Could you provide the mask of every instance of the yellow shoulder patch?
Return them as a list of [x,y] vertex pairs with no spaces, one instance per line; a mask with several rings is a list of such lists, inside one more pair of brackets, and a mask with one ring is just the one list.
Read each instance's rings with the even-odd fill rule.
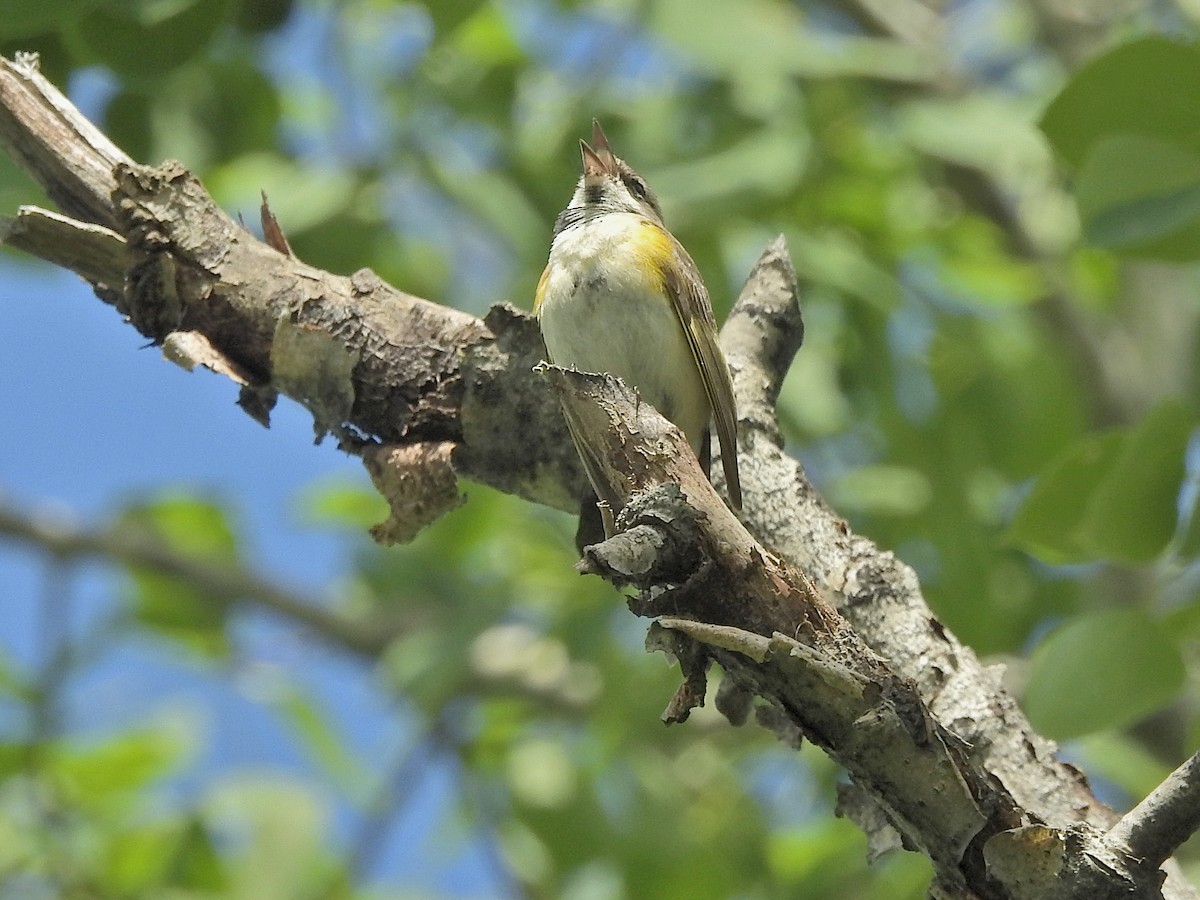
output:
[[535,291],[534,304],[533,308],[535,315],[540,315],[540,308],[543,301],[546,288],[549,278],[549,266],[547,266],[540,277]]
[[673,263],[674,251],[672,237],[659,225],[650,221],[642,221],[640,232],[636,239],[636,251],[644,261],[647,269],[658,274],[661,289],[665,289],[667,282],[667,270]]

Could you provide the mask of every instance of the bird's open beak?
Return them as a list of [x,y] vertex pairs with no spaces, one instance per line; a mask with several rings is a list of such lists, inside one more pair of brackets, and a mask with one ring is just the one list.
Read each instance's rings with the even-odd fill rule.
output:
[[593,118],[592,146],[582,139],[580,143],[584,175],[591,177],[603,175],[618,175],[616,159],[609,146],[608,142],[598,121]]

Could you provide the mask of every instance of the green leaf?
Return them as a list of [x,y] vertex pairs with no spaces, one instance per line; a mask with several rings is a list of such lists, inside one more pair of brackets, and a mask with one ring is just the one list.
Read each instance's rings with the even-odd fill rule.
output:
[[1107,732],[1090,735],[1082,743],[1082,749],[1087,762],[1086,768],[1090,778],[1100,777],[1119,785],[1134,799],[1146,796],[1170,774],[1171,766],[1155,756],[1153,752],[1135,736],[1121,732]]
[[455,661],[462,646],[459,636],[440,633],[431,628],[410,631],[391,643],[381,659],[386,686],[395,690],[422,710],[432,715],[463,690],[469,674]]
[[169,825],[165,826],[156,824],[114,835],[105,848],[104,858],[106,892],[116,896],[150,890],[162,884],[169,863],[172,849],[178,838],[178,829]]
[[898,105],[896,112],[901,138],[924,154],[971,168],[1003,175],[1011,172],[1019,165],[1035,171],[1043,167],[1049,156],[1045,143],[1030,116],[1027,98],[1004,93],[978,91],[963,96],[928,98],[922,95]]
[[181,886],[203,890],[224,892],[228,882],[221,860],[208,829],[199,821],[191,820],[188,825],[181,840],[175,849],[172,864],[176,882]]
[[252,2],[239,3],[236,14],[238,27],[242,30],[252,32],[268,32],[283,24],[291,13],[295,4],[292,0],[252,0]]
[[509,15],[491,4],[480,4],[471,16],[455,29],[450,43],[457,51],[483,65],[513,65],[524,59],[524,53],[519,42],[513,33]]
[[1100,140],[1117,135],[1139,135],[1182,144],[1186,148],[1200,151],[1200,93],[1182,87],[1200,82],[1200,48],[1161,37],[1148,37],[1120,46],[1100,56],[1079,70],[1049,106],[1039,124],[1059,155],[1072,167],[1081,167],[1088,153]]
[[1178,526],[1178,498],[1184,472],[1184,452],[1195,422],[1181,403],[1167,400],[1154,409],[1138,426],[1128,432],[1085,437],[1070,447],[1042,473],[1008,529],[1007,539],[1046,562],[1057,564],[1104,560],[1141,564],[1159,557],[1175,534]]
[[855,827],[847,820],[830,818],[803,829],[780,831],[771,835],[766,848],[768,865],[771,872],[785,883],[810,885],[823,875],[832,874],[849,862],[848,855],[853,852],[848,829]]
[[1117,459],[1091,497],[1078,535],[1080,543],[1097,558],[1137,564],[1151,561],[1159,556],[1174,536],[1178,527],[1178,499],[1184,475],[1184,455],[1195,421],[1183,405],[1176,401],[1163,401],[1128,436]]
[[1022,704],[1036,730],[1058,740],[1129,724],[1161,707],[1175,695],[1182,685],[1185,673],[1178,649],[1162,628],[1138,609],[1098,612],[1075,619],[1053,632],[1036,649],[1031,660],[1030,681]]
[[1200,636],[1200,594],[1196,594],[1189,601],[1173,607],[1166,612],[1162,619],[1164,626],[1179,640],[1193,640]]
[[900,302],[900,289],[894,273],[879,266],[860,242],[834,229],[829,229],[819,233],[789,233],[788,243],[797,273],[801,279],[828,285],[861,300],[877,311],[890,312]]
[[8,41],[30,37],[60,27],[65,23],[81,16],[91,7],[96,5],[99,0],[5,0],[0,21],[0,41]]
[[6,695],[23,701],[29,699],[34,689],[29,679],[14,666],[8,651],[0,646],[0,695]]
[[1055,460],[1039,477],[1011,523],[1006,536],[1007,540],[1045,562],[1059,564],[1089,561],[1092,557],[1086,548],[1082,546],[1077,533],[1089,499],[1104,476],[1109,472],[1120,456],[1124,445],[1124,436],[1117,432],[1100,436],[1088,436],[1074,443]]
[[809,897],[886,897],[890,900],[916,900],[927,897],[931,871],[928,860],[917,853],[890,853],[870,866],[879,886],[877,890],[863,890],[861,835],[848,820],[829,818],[801,828],[773,830],[768,837],[765,849],[767,866],[772,875],[785,885],[793,886],[792,895]]
[[[157,568],[129,566],[131,585],[129,600],[139,621],[207,655],[222,655],[227,649],[225,625],[230,603],[234,598],[207,590],[201,585]],[[236,565],[238,561],[238,539],[224,511],[217,505],[180,493],[169,493],[151,502],[131,507],[120,516],[114,528],[124,534],[162,545],[170,551],[212,565]]]
[[943,262],[943,276],[948,286],[967,301],[981,306],[1002,307],[1034,302],[1044,296],[1045,289],[1043,277],[1034,263],[1022,264],[998,254],[994,258],[958,256],[946,258]]
[[927,508],[932,498],[932,488],[926,475],[916,468],[894,465],[872,465],[855,468],[837,480],[829,487],[830,502],[837,508],[849,512],[902,516],[915,515]]
[[328,832],[329,807],[310,784],[278,775],[239,775],[227,777],[211,792],[204,805],[203,819],[212,831],[216,844],[232,850],[227,868],[231,882],[226,897],[280,898],[311,896],[314,878],[328,871],[330,839]]
[[151,536],[172,550],[189,557],[218,562],[232,561],[238,558],[238,538],[224,509],[216,504],[181,491],[168,491],[147,502],[130,506],[119,516],[115,528],[124,531],[133,530]]
[[458,167],[441,165],[435,160],[432,165],[436,183],[440,189],[476,214],[516,249],[527,254],[535,253],[545,243],[544,222],[535,208],[515,180],[502,173],[487,171],[464,171]]
[[1116,248],[1141,256],[1184,261],[1200,257],[1200,154],[1179,143],[1141,135],[1117,135],[1099,140],[1085,157],[1077,183],[1077,198],[1086,238],[1094,244]]
[[426,4],[425,9],[432,20],[438,33],[446,33],[452,31],[477,12],[480,5],[479,0],[439,0],[439,2]]
[[159,729],[120,735],[95,745],[79,746],[63,743],[56,746],[54,769],[60,787],[71,800],[84,808],[97,809],[134,802],[138,791],[170,771],[179,759],[184,747],[178,736],[168,731]]
[[309,696],[290,686],[285,686],[280,697],[276,701],[276,705],[299,736],[314,758],[342,789],[352,797],[362,799],[366,797],[372,785],[369,775],[370,768],[355,758],[342,738],[331,725],[324,714]]
[[130,569],[131,587],[128,599],[138,622],[170,638],[181,642],[204,656],[217,657],[224,656],[228,650],[225,627],[229,606],[229,598],[209,593],[183,579],[144,569]]
[[354,202],[356,186],[353,176],[339,169],[300,165],[273,151],[234,156],[226,163],[213,169],[206,178],[206,185],[216,199],[226,206],[251,210],[256,218],[262,191],[266,192],[272,209],[290,239],[297,233],[325,223],[347,210]]
[[331,526],[351,529],[358,533],[387,518],[389,511],[387,503],[378,492],[369,487],[339,479],[327,481],[309,486],[299,498],[298,505],[300,517],[307,524],[317,526]]
[[0,742],[0,780],[4,780],[20,771],[28,768],[31,757],[34,751],[29,744],[23,743]]
[[718,0],[669,0],[650,5],[648,25],[702,70],[737,85],[749,95],[756,89],[768,97],[773,96],[781,81],[795,77],[877,77],[898,81],[922,81],[931,76],[934,68],[930,55],[900,41],[857,37],[836,37],[804,27],[800,11],[790,5],[758,0],[729,3]]
[[1192,510],[1187,522],[1187,527],[1183,532],[1178,545],[1178,552],[1181,557],[1190,560],[1195,560],[1200,557],[1200,504]]
[[[215,151],[218,159],[227,159],[251,152],[264,152],[277,146],[282,102],[275,84],[256,66],[245,60],[236,59],[206,64],[204,77],[188,77],[185,81],[196,98],[192,102],[196,112],[209,127],[209,134],[216,144]],[[164,102],[174,102],[177,98],[171,97]],[[165,101],[157,98],[159,104]]]
[[1200,423],[1190,436],[1185,454],[1185,485],[1181,493],[1183,504],[1181,514],[1184,524],[1177,546],[1177,554],[1184,559],[1193,560],[1200,557]]
[[196,889],[202,891],[223,892],[228,886],[220,858],[207,832],[199,822],[192,819],[185,822],[176,820],[135,828],[115,835],[104,849],[105,881],[105,896],[165,896],[164,887]]
[[106,4],[73,22],[69,35],[80,56],[89,57],[109,67],[119,75],[133,79],[156,80],[200,54],[229,19],[233,4],[232,0],[145,0],[127,4]]

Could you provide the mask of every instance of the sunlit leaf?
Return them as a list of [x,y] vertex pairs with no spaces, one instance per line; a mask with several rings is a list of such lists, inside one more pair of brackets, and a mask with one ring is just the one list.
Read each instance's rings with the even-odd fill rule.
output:
[[228,650],[225,628],[230,598],[212,595],[185,580],[143,569],[134,569],[130,571],[131,581],[130,602],[137,620],[154,631],[181,642],[197,652],[209,656],[223,656]]
[[800,276],[837,288],[879,310],[890,310],[899,302],[900,288],[894,275],[880,268],[863,246],[851,236],[833,231],[788,236],[788,242],[796,269]]
[[1085,157],[1077,180],[1077,196],[1086,237],[1093,243],[1148,257],[1179,260],[1200,258],[1200,153],[1181,144],[1156,138],[1133,135],[1118,135],[1098,140]]
[[1122,609],[1090,614],[1071,620],[1050,634],[1037,648],[1032,656],[1029,684],[1022,704],[1035,728],[1049,737],[1063,739],[1129,724],[1161,707],[1177,693],[1184,679],[1184,667],[1177,646],[1158,625],[1138,609]]
[[1089,152],[1099,141],[1117,135],[1136,135],[1180,143],[1184,148],[1200,152],[1200,95],[1193,91],[1180,90],[1180,85],[1196,83],[1200,76],[1200,46],[1153,35],[1120,45],[1090,61],[1073,76],[1044,113],[1040,125],[1061,157],[1074,167],[1082,166]]
[[517,249],[532,252],[546,243],[546,224],[515,181],[502,173],[487,171],[465,172],[436,167],[440,187],[450,196],[477,214]]
[[1110,731],[1092,734],[1083,739],[1081,748],[1085,759],[1090,778],[1104,778],[1123,788],[1129,794],[1131,802],[1146,796],[1169,775],[1172,767],[1133,736],[1125,732]]
[[135,792],[168,773],[179,760],[183,747],[179,739],[168,731],[154,730],[121,734],[100,743],[88,745],[75,745],[62,742],[56,746],[53,768],[62,788],[75,803],[87,808],[102,809],[113,804],[126,804],[134,802]]
[[836,507],[845,511],[884,515],[916,515],[930,503],[932,492],[928,479],[918,470],[900,466],[875,465],[860,467],[852,470],[829,486],[827,494]]
[[474,14],[455,29],[452,42],[458,51],[484,64],[512,64],[522,60],[524,54],[512,31],[509,17],[498,7],[491,4],[480,4]]
[[795,75],[813,77],[877,77],[899,81],[924,81],[934,72],[933,60],[918,48],[899,41],[819,34],[809,29],[796,8],[757,0],[735,4],[724,3],[719,0],[672,0],[653,4],[651,23],[655,30],[698,64],[726,78],[768,91],[772,80]]
[[131,895],[137,893],[155,893],[163,895],[165,885],[208,891],[220,891],[228,886],[221,861],[205,828],[193,819],[182,822],[172,820],[143,826],[115,834],[105,849],[104,887],[113,895]]
[[219,561],[233,561],[239,556],[239,539],[224,509],[217,504],[180,491],[172,491],[146,502],[130,506],[119,517],[115,527],[121,530],[144,535],[160,542],[171,550],[192,558]]
[[1038,478],[1029,494],[1021,505],[1007,533],[1008,540],[1046,562],[1055,563],[1083,562],[1093,558],[1090,551],[1081,542],[1079,530],[1091,497],[1102,479],[1109,473],[1120,457],[1125,445],[1124,436],[1119,434],[1085,437],[1067,449]]
[[346,745],[345,736],[337,732],[324,712],[317,706],[316,702],[298,689],[287,687],[283,691],[276,704],[314,758],[352,798],[364,798],[372,782],[365,765],[353,756]]
[[32,755],[37,751],[27,743],[18,743],[2,742],[0,746],[0,779],[6,778],[29,767]]
[[907,101],[898,111],[904,138],[925,154],[991,173],[999,177],[1009,177],[1015,168],[1045,169],[1050,159],[1044,141],[1031,121],[1028,100],[1003,93],[975,92],[963,97],[929,99],[924,97]]
[[762,128],[747,132],[738,140],[708,155],[667,166],[646,173],[657,191],[669,201],[668,210],[675,213],[673,221],[687,224],[689,218],[701,214],[716,201],[739,206],[785,191],[798,180],[810,149],[806,133],[798,128]]
[[326,879],[329,860],[328,809],[309,785],[286,777],[241,775],[224,778],[204,802],[203,821],[231,858],[227,868],[230,880],[229,895],[244,897],[292,897],[304,895],[316,876]]
[[1183,478],[1185,446],[1195,423],[1183,404],[1168,402],[1159,405],[1133,430],[1086,437],[1067,449],[1038,479],[1010,526],[1008,539],[1048,562],[1059,563],[1110,560],[1134,563],[1147,562],[1158,556],[1176,533],[1179,515],[1178,500]]
[[449,32],[461,25],[464,21],[471,17],[482,4],[480,0],[442,0],[442,2],[427,4],[426,8],[435,26],[439,32]]
[[[783,883],[802,886],[806,895],[829,897],[858,895],[854,886],[861,884],[857,866],[863,855],[861,832],[848,820],[837,818],[798,829],[777,829],[767,843],[768,865]],[[885,896],[892,900],[919,900],[927,896],[930,873],[929,862],[916,853],[891,853],[870,868],[880,889],[864,896]]]
[[[230,604],[235,598],[163,567],[130,565],[130,600],[139,621],[206,654],[221,654],[227,649],[224,628]],[[151,550],[161,547],[169,558],[172,553],[218,569],[238,563],[239,539],[223,510],[215,504],[181,493],[174,493],[128,508],[113,527],[130,538],[146,543]]]
[[1120,452],[1090,498],[1079,532],[1080,543],[1098,558],[1134,563],[1148,562],[1160,555],[1177,530],[1179,517],[1178,500],[1184,473],[1184,455],[1188,439],[1197,422],[1182,403],[1167,401],[1158,405],[1129,435]]
[[1200,558],[1200,423],[1189,437],[1185,457],[1185,483],[1180,495],[1181,503],[1180,513],[1184,528],[1180,536],[1178,552],[1181,557],[1188,559]]
[[386,518],[388,514],[388,505],[379,493],[367,485],[350,483],[345,481],[324,481],[312,485],[304,491],[298,502],[298,508],[301,516],[307,524],[350,528],[363,531]]
[[256,211],[263,191],[267,194],[273,211],[290,239],[293,234],[326,223],[335,216],[344,212],[354,199],[354,181],[349,173],[333,169],[321,171],[311,166],[304,167],[277,153],[242,154],[207,174],[206,185],[216,198],[228,206]]
[[449,635],[437,635],[430,629],[410,632],[392,643],[382,660],[387,684],[428,712],[434,712],[462,690],[467,677],[459,663],[460,657],[466,649]]

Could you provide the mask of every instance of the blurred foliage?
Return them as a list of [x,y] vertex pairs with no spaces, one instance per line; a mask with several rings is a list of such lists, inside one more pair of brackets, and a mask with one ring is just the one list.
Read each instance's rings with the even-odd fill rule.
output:
[[[984,0],[954,4],[682,0],[640,2],[292,0],[7,0],[0,22],[0,50],[38,49],[46,74],[66,85],[116,141],[144,162],[181,158],[232,212],[252,213],[264,189],[301,258],[340,272],[368,265],[398,286],[478,313],[500,298],[528,303],[545,257],[551,224],[578,175],[577,141],[593,114],[663,198],[669,224],[695,257],[723,315],[763,244],[782,231],[803,279],[807,338],[779,401],[792,450],[851,524],[915,565],[934,611],[980,654],[1004,654],[1037,726],[1064,739],[1119,803],[1145,790],[1196,746],[1200,717],[1194,698],[1200,630],[1199,402],[1200,112],[1195,2]],[[668,731],[656,721],[677,676],[639,648],[642,629],[603,586],[574,576],[564,518],[470,486],[470,503],[404,550],[379,551],[360,537],[379,505],[361,486],[324,485],[305,494],[304,513],[316,526],[351,532],[356,550],[335,593],[346,615],[389,623],[398,636],[376,665],[378,682],[404,706],[421,752],[455,761],[460,804],[440,826],[448,843],[484,836],[496,893],[574,897],[923,897],[928,866],[906,853],[868,869],[857,830],[831,817],[833,769],[819,754],[783,752],[761,733],[731,730],[710,713]],[[7,896],[213,897],[400,896],[365,882],[357,849],[328,821],[321,790],[333,789],[374,823],[406,797],[351,753],[298,681],[271,701],[297,743],[328,773],[331,788],[274,775],[241,775],[207,784],[194,804],[163,795],[202,738],[152,722],[89,741],[48,727],[55,686],[85,673],[94,656],[70,649],[46,674],[3,666],[0,690],[17,718],[0,753],[0,866]],[[236,605],[158,573],[131,569],[121,579],[119,628],[186,646],[187,665],[221,667],[236,633]],[[190,558],[245,563],[250,554],[228,514],[211,503],[170,492],[118,515],[112,528],[140,529]],[[28,181],[0,160],[4,209],[38,199]],[[942,29],[922,42],[924,16],[933,10]]]

